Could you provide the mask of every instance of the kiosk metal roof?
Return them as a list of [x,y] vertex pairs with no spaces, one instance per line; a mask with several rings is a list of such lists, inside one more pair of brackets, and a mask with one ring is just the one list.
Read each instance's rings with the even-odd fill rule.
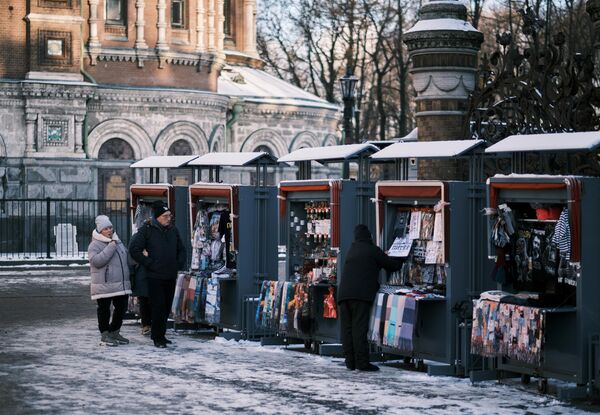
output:
[[576,132],[514,135],[508,137],[486,149],[485,153],[501,153],[547,151],[592,151],[600,146],[600,132],[594,131],[592,132]]
[[391,145],[372,155],[371,158],[378,160],[386,160],[410,158],[446,158],[462,156],[474,149],[484,144],[485,140],[451,140],[447,141],[417,142],[402,142]]
[[199,156],[195,155],[185,155],[183,156],[151,156],[136,162],[131,165],[130,164],[130,168],[175,168],[182,167],[186,165],[192,160],[196,159]]
[[187,164],[190,166],[233,166],[242,167],[258,163],[260,161],[265,161],[269,164],[274,164],[278,161],[268,153],[264,152],[214,152],[212,153],[208,153],[195,159]]
[[308,148],[299,149],[279,158],[278,162],[318,161],[326,161],[330,162],[340,160],[340,161],[355,158],[366,152],[374,152],[378,151],[378,147],[368,143],[361,144],[355,144],[331,146]]

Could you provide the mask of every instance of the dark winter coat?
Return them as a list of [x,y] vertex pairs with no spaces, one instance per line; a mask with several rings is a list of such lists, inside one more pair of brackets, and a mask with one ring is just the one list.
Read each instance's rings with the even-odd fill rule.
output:
[[[159,224],[155,219],[144,224],[139,230],[134,238],[130,241],[130,253],[133,259],[144,267],[148,278],[167,280],[176,279],[178,270],[183,270],[186,265],[186,251],[177,228],[173,225],[166,227]],[[143,255],[144,248],[147,252],[148,256]]]
[[[130,273],[132,290],[132,294],[137,297],[149,297],[149,293],[148,280],[147,274],[145,266],[140,264],[131,257],[130,264]],[[139,237],[140,234],[136,232],[132,237],[130,241],[130,251],[135,239]]]
[[378,247],[373,243],[371,235],[367,227],[359,224],[355,230],[355,239],[347,253],[339,286],[337,301],[340,302],[346,300],[358,300],[372,302],[374,299],[379,288],[378,274],[382,268],[390,272],[396,271],[400,269],[402,265],[402,260],[388,256]]

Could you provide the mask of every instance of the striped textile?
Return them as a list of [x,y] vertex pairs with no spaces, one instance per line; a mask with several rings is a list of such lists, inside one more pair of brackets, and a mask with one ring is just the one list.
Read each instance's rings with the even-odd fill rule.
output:
[[571,245],[571,236],[569,218],[569,211],[565,207],[561,213],[558,221],[555,228],[554,234],[551,241],[557,245],[561,255],[564,259],[568,260],[570,259]]

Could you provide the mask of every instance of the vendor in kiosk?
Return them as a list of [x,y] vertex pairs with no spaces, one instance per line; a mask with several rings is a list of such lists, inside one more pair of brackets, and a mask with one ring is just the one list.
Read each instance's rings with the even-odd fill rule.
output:
[[379,367],[369,363],[369,347],[367,337],[371,308],[379,287],[379,273],[382,268],[390,272],[401,270],[403,261],[398,258],[391,258],[373,243],[372,236],[367,226],[359,223],[354,230],[354,241],[347,254],[339,287],[338,300],[341,322],[342,342],[346,366],[349,370],[378,371]]

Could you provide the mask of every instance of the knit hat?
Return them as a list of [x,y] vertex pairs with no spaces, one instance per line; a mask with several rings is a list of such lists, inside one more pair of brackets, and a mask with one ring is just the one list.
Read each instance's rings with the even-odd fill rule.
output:
[[100,215],[95,218],[95,220],[96,228],[97,232],[101,232],[104,229],[109,227],[113,227],[113,226],[109,218],[105,215]]
[[152,209],[154,217],[157,218],[163,214],[170,210],[166,204],[162,201],[158,200],[152,204]]
[[354,230],[354,239],[355,241],[364,240],[372,240],[372,236],[370,231],[366,225],[362,224],[357,224]]

